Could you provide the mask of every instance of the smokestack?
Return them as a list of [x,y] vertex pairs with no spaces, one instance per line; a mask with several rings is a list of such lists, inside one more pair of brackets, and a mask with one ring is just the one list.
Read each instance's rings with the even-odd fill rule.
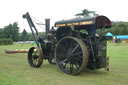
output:
[[45,25],[46,33],[45,35],[46,37],[48,33],[50,28],[50,19],[45,19]]

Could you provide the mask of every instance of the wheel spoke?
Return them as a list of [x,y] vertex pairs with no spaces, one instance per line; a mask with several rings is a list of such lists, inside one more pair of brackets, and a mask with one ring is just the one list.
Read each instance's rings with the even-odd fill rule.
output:
[[65,63],[65,62],[69,59],[66,59],[64,60],[58,63],[61,64]]
[[74,53],[79,46],[79,44],[77,44],[73,49],[71,53],[71,54]]
[[34,58],[33,63],[36,67],[36,60]]
[[82,54],[82,52],[76,52],[78,53],[74,53],[70,56],[77,56]]
[[70,63],[70,73],[74,72],[73,71],[73,64]]
[[64,66],[64,70],[68,62],[65,62],[63,68]]
[[75,66],[77,69],[77,71],[80,67],[79,68],[78,64],[79,63],[75,64]]

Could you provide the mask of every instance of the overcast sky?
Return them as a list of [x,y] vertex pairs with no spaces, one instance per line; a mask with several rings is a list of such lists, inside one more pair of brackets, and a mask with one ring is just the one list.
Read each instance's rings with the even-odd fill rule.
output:
[[[1,0],[0,3],[0,28],[2,28],[7,25],[16,21],[17,22],[18,22],[20,28],[20,32],[22,32],[24,28],[25,29],[28,31],[30,31],[27,23],[22,17],[22,15],[29,11],[30,15],[43,22],[45,18],[50,18],[51,20],[51,25],[54,25],[54,22],[59,20],[66,19],[74,18],[75,17],[74,15],[81,12],[81,10],[86,9],[93,11],[97,11],[95,12],[98,13],[98,14],[107,16],[110,20],[115,21],[128,21],[128,11],[126,10],[128,7],[128,0]],[[39,29],[39,31],[43,30],[44,29]]]

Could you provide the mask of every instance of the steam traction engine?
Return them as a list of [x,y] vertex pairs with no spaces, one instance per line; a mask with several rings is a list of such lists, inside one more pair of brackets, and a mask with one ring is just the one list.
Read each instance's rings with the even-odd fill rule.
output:
[[[35,40],[37,45],[37,47],[33,47],[29,49],[28,56],[28,61],[30,65],[31,66],[36,68],[41,66],[43,59],[47,59],[50,64],[56,64],[59,69],[63,72],[70,75],[75,75],[79,73],[85,68],[87,68],[93,70],[93,69],[106,68],[107,71],[109,71],[108,60],[109,62],[107,55],[106,57],[107,41],[108,40],[112,38],[107,36],[102,35],[102,30],[106,28],[111,28],[111,22],[108,18],[104,16],[100,16],[85,18],[77,18],[68,20],[64,20],[55,22],[55,26],[53,27],[50,30],[50,20],[46,18],[45,22],[46,34],[44,38],[41,38],[29,14],[30,13],[27,13],[23,15],[23,18],[26,18],[27,20]],[[101,30],[101,34],[99,35],[95,34],[97,29]],[[55,27],[58,29],[56,31],[54,28]]]

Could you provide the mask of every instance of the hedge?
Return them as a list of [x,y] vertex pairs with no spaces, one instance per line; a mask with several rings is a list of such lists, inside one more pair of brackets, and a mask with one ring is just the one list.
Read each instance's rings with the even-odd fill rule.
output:
[[0,45],[9,45],[13,44],[13,40],[8,38],[2,38],[4,39],[0,39]]

